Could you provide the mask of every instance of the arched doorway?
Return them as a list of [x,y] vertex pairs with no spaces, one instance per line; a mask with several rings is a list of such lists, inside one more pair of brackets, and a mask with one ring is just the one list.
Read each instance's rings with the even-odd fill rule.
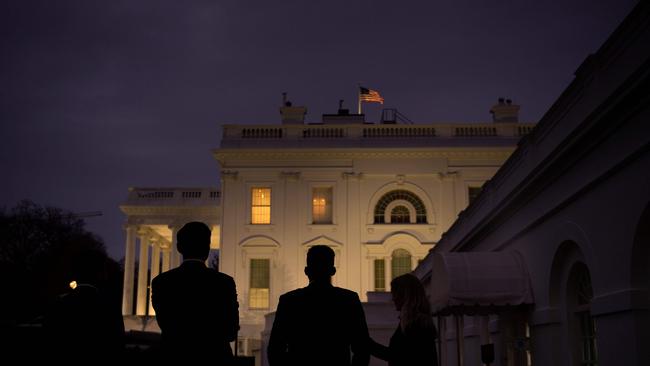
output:
[[569,343],[572,355],[573,365],[597,365],[598,356],[595,323],[591,313],[591,305],[593,298],[593,291],[591,283],[591,277],[587,266],[581,262],[577,262],[571,268],[567,282],[566,291],[566,311],[568,335]]

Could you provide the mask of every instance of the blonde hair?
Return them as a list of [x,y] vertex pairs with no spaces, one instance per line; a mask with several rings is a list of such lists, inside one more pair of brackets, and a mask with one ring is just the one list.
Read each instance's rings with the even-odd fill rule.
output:
[[391,283],[391,291],[394,297],[402,300],[402,305],[400,311],[400,325],[403,332],[407,332],[413,328],[427,328],[433,326],[430,304],[426,296],[423,285],[417,277],[409,273],[394,278]]

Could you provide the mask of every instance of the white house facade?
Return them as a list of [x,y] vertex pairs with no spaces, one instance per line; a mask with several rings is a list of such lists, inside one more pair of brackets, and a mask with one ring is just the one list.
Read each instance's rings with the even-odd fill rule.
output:
[[[204,221],[213,228],[212,248],[219,249],[219,269],[235,278],[239,298],[242,348],[256,348],[264,327],[264,315],[274,311],[280,294],[308,284],[303,272],[308,247],[322,243],[335,249],[337,272],[333,280],[336,285],[356,291],[365,302],[369,293],[390,291],[390,282],[393,277],[413,270],[435,245],[461,212],[512,153],[518,142],[535,125],[516,121],[518,106],[502,99],[494,108],[494,122],[467,124],[424,124],[366,123],[361,115],[348,114],[344,109],[335,115],[324,115],[322,123],[304,124],[300,107],[281,107],[282,124],[250,125],[225,125],[220,147],[212,152],[220,167],[220,188],[131,188],[128,199],[120,207],[127,216],[123,314],[136,327],[142,327],[142,316],[153,316],[148,290],[151,279],[160,272],[177,266],[181,259],[175,249],[175,231],[188,221]],[[138,263],[148,263],[136,272],[136,257]]]

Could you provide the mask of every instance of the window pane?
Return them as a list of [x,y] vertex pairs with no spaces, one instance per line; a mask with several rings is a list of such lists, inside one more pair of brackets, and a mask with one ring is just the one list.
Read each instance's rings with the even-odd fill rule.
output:
[[376,259],[374,262],[374,283],[375,291],[386,291],[385,280],[385,259]]
[[252,206],[271,206],[271,189],[264,187],[256,187],[252,189]]
[[411,256],[409,252],[403,249],[398,249],[393,252],[392,257],[391,269],[392,271],[391,278],[393,279],[401,275],[411,272]]
[[252,196],[251,203],[251,224],[271,224],[271,189],[266,187],[255,187],[251,189]]
[[269,289],[255,289],[251,288],[250,291],[249,308],[254,309],[269,309]]
[[252,308],[265,309],[269,307],[270,277],[270,259],[250,259],[250,275],[249,298],[249,307]]
[[312,216],[314,224],[332,224],[332,187],[320,187],[318,188],[313,188],[312,197]]
[[407,207],[399,205],[401,206],[399,206],[394,207],[391,211],[391,223],[410,223],[410,213]]
[[270,211],[271,213],[270,207],[252,207],[252,224],[270,224]]

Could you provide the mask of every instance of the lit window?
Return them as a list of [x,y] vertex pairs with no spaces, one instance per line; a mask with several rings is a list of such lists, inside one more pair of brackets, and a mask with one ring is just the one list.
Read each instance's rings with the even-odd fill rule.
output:
[[[374,214],[374,224],[382,224],[387,223],[387,218],[384,217],[388,205],[394,201],[398,200],[402,200],[407,202],[414,207],[415,215],[415,223],[420,224],[427,224],[427,216],[426,209],[422,200],[412,192],[404,190],[394,190],[383,195],[378,201],[375,207]],[[410,222],[410,216],[408,222]]]
[[385,259],[374,259],[374,291],[386,291],[385,266]]
[[260,187],[252,188],[251,221],[252,224],[271,224],[271,188]]
[[250,259],[250,277],[249,300],[249,308],[254,309],[269,309],[270,289],[270,259]]
[[468,187],[468,201],[470,205],[479,195],[482,189],[482,187]]
[[404,274],[411,272],[411,258],[412,260],[411,254],[406,250],[402,249],[398,249],[393,252],[392,256],[391,267],[392,272],[391,277],[393,279]]
[[314,224],[332,224],[332,187],[320,187],[318,188],[313,188],[312,201],[312,218]]
[[410,213],[408,208],[402,205],[394,207],[391,211],[391,224],[398,223],[410,223]]

